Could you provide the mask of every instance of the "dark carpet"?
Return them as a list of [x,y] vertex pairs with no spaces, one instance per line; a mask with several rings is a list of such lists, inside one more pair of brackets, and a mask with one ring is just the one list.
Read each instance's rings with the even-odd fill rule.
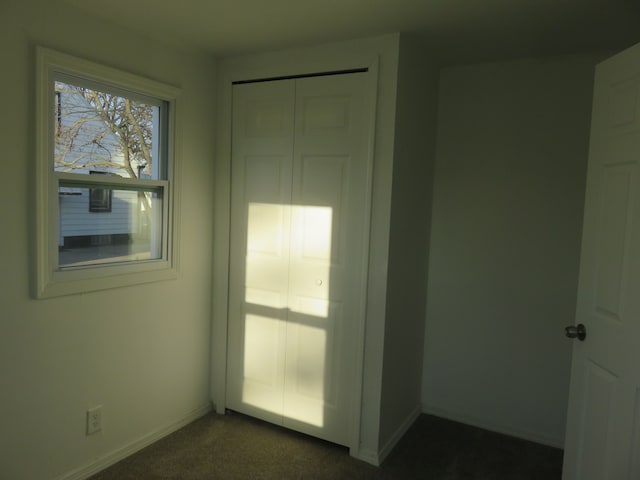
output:
[[421,415],[382,465],[377,468],[350,457],[346,448],[278,427],[235,413],[222,416],[211,413],[92,477],[91,480],[194,480],[313,479],[412,480],[555,480],[561,479],[562,451],[553,448],[495,433],[428,415]]

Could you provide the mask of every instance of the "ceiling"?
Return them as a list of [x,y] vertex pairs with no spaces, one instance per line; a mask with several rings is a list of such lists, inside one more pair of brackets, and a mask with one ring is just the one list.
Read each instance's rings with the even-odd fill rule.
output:
[[527,56],[536,56],[602,50],[619,50],[640,41],[640,0],[63,0],[68,4],[140,32],[148,36],[183,47],[204,50],[218,56],[225,56],[399,32],[414,32],[424,37],[447,63],[452,63]]

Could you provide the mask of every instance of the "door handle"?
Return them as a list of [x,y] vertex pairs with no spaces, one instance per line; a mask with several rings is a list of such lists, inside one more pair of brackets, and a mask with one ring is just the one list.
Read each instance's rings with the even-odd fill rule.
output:
[[565,327],[565,331],[566,337],[574,339],[574,338],[578,338],[579,341],[584,341],[586,337],[586,327],[581,323],[577,325],[572,325]]

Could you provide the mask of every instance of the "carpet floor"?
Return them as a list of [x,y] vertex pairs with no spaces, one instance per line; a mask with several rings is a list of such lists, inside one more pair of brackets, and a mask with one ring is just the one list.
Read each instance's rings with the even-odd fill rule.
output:
[[291,431],[236,413],[221,416],[211,413],[129,457],[93,476],[90,480],[251,480],[255,479],[368,480],[561,480],[562,450],[556,449],[428,415],[421,415],[386,460],[381,467],[375,467],[350,457],[346,448]]

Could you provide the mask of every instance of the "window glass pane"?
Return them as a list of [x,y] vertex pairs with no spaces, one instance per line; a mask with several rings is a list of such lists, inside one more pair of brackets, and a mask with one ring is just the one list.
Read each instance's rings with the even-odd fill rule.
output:
[[[152,189],[123,189],[115,187],[87,187],[61,182],[58,192],[59,211],[58,266],[69,267],[158,259],[162,258],[162,188]],[[109,199],[111,210],[91,210],[96,196],[95,191],[100,192],[100,199]]]
[[160,107],[110,93],[63,82],[55,81],[54,171],[88,174],[93,173],[107,173],[126,178],[161,179],[159,157]]

